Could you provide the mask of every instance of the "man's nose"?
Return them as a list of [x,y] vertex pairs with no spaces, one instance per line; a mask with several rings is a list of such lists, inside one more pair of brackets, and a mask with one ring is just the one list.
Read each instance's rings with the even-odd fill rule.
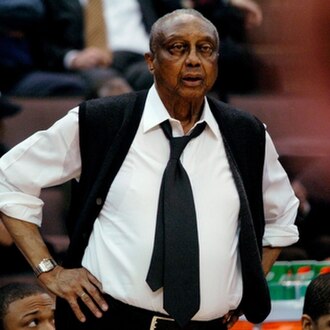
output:
[[187,55],[186,62],[187,65],[196,66],[200,65],[201,62],[200,59],[199,55],[196,49],[197,48],[191,48]]

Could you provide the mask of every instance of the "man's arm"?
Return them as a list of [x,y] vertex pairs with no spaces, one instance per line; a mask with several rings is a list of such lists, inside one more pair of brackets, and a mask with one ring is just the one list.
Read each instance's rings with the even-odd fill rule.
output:
[[1,216],[3,222],[8,231],[13,238],[16,244],[19,249],[23,254],[33,269],[42,259],[47,258],[51,258],[50,254],[45,243],[42,238],[37,225],[17,219],[9,217],[2,213]]
[[270,270],[272,266],[277,259],[282,249],[281,247],[263,247],[262,266],[265,274],[267,274]]
[[[47,130],[37,132],[13,148],[0,159],[0,215],[4,224],[17,246],[30,264],[33,269],[44,259],[52,258],[39,230],[39,226],[42,222],[42,211],[43,201],[39,198],[42,188],[55,186],[79,177],[81,165],[79,143],[78,108],[75,108],[53,125]],[[107,306],[102,296],[101,283],[84,268],[65,269],[59,265],[48,272],[42,273],[37,277],[43,285],[52,293],[66,300],[79,320],[84,321],[85,318],[78,304],[78,299],[82,300],[97,317],[101,316],[101,309],[106,310]]]
[[[60,266],[56,266],[53,270],[41,274],[38,278],[43,285],[51,292],[56,295],[67,300],[76,316],[81,322],[85,322],[85,317],[78,304],[78,299],[82,300],[94,314],[97,318],[102,316],[101,310],[105,311],[108,307],[102,296],[102,287],[100,282],[90,273],[85,268],[73,269],[65,269]],[[28,222],[13,218],[1,213],[2,221],[13,238],[15,243],[27,260],[33,269],[44,259],[52,257],[40,233],[38,226]]]

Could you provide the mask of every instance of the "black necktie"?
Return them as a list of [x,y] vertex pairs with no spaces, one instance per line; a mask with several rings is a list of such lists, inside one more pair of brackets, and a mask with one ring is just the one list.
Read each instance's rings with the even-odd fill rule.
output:
[[164,309],[183,327],[196,313],[199,309],[200,303],[199,269],[199,249],[195,207],[189,178],[179,159],[183,150],[191,139],[198,136],[204,130],[206,123],[204,122],[198,125],[189,136],[172,137],[172,129],[168,120],[160,124],[170,143],[170,158],[164,172],[160,191],[154,247],[150,266],[146,281],[154,292],[163,286],[164,290]]

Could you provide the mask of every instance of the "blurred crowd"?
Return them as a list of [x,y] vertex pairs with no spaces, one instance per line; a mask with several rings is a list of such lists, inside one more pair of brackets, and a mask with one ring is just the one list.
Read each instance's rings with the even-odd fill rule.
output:
[[[184,7],[197,9],[213,22],[219,30],[221,41],[221,47],[219,60],[220,68],[220,78],[214,90],[216,95],[225,100],[230,92],[246,93],[258,89],[258,77],[257,70],[261,63],[249,47],[247,40],[247,34],[249,30],[260,25],[262,21],[262,10],[254,0],[207,0],[201,1],[157,0],[139,1],[135,0],[119,1],[95,1],[100,4],[103,15],[98,15],[98,19],[90,19],[88,8],[93,1],[70,0],[3,0],[0,4],[0,90],[4,95],[38,97],[64,95],[77,95],[87,98],[117,94],[129,91],[149,88],[153,80],[144,61],[144,53],[149,50],[148,38],[151,26],[157,18],[170,11]],[[105,37],[104,46],[98,41],[91,42],[89,37],[90,23],[100,22],[104,18]],[[97,13],[97,9],[92,9],[93,14]],[[102,29],[98,26],[91,29]]]

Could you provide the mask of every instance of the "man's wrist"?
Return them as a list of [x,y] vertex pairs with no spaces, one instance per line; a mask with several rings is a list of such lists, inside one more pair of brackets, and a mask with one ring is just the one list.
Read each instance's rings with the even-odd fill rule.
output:
[[49,272],[50,271],[54,269],[57,265],[56,261],[54,259],[50,258],[45,258],[33,269],[36,276],[37,277],[38,277],[43,273]]

